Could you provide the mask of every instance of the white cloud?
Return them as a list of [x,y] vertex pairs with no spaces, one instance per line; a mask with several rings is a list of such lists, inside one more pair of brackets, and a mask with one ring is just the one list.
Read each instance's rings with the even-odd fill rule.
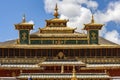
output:
[[86,2],[88,8],[97,9],[98,5],[98,3],[94,1],[90,1],[92,0]]
[[[71,8],[72,10],[75,10],[76,12],[74,12],[75,13],[78,12],[79,10],[76,9],[77,7],[81,7],[82,4],[86,5],[88,8],[91,8],[91,9],[97,9],[98,6],[98,3],[96,1],[93,1],[93,0],[44,0],[44,3],[45,3],[45,10],[46,10],[46,12],[51,13],[53,12],[56,2],[58,5],[60,10],[62,8],[62,10],[61,11],[63,11],[65,9],[68,12],[69,8]],[[76,6],[76,7],[75,7]],[[80,9],[80,8],[79,8]],[[66,9],[67,9],[67,10]],[[77,11],[76,10],[77,10]],[[72,13],[73,13],[73,12]]]
[[59,8],[60,18],[65,19],[69,19],[68,26],[70,27],[77,28],[77,32],[78,31],[80,32],[84,25],[82,24],[90,22],[91,14],[91,13],[90,9],[89,9],[85,7],[80,6],[83,4],[87,5],[87,7],[93,8],[97,8],[98,4],[94,1],[86,0],[45,0],[45,8],[46,12],[51,13],[53,14],[54,8],[56,3],[57,3]]
[[109,31],[106,33],[105,38],[106,39],[113,42],[120,44],[120,35],[116,30],[112,30],[112,31],[109,32]]
[[[44,1],[45,5],[45,8],[46,12],[51,13],[53,14],[55,5],[57,2],[58,6],[60,15],[60,18],[65,19],[69,19],[68,26],[71,27],[76,28],[77,26],[77,30],[75,31],[82,32],[81,29],[85,26],[82,24],[89,23],[91,19],[91,11],[89,10],[95,10],[99,6],[97,2],[92,0],[46,0]],[[117,2],[111,2],[109,3],[107,8],[106,8],[102,11],[96,10],[98,11],[94,12],[95,19],[96,23],[99,23],[106,24],[100,32],[100,34],[101,36],[107,38],[105,39],[109,39],[108,35],[110,34],[113,35],[109,38],[115,42],[120,44],[119,39],[120,39],[119,36],[120,36],[118,32],[114,30],[110,32],[105,26],[106,26],[108,22],[112,21],[118,23],[119,25],[120,19],[120,13],[119,15],[120,11],[120,1],[115,1]],[[82,4],[86,5],[86,7],[82,6]]]
[[27,23],[34,24],[34,22],[35,21],[31,20]]
[[104,27],[103,25],[102,30],[100,30],[100,36],[102,36],[102,37],[106,34],[107,30],[105,25]]
[[56,2],[57,4],[59,0],[44,0],[45,7],[44,7],[46,12],[50,13],[54,13],[53,12]]
[[[107,9],[106,7],[106,11],[102,12],[103,11],[99,11],[95,13],[97,23],[98,22],[99,23],[103,23],[107,25],[108,22],[112,21],[116,23],[116,24],[120,24],[120,17],[119,19],[120,15],[119,12],[120,14],[120,1],[115,1],[117,2],[111,2],[109,3]],[[120,35],[118,31],[116,30],[108,31],[108,28],[107,30],[104,26],[103,28],[100,32],[101,37],[102,36],[108,40],[109,40],[116,43],[120,44]]]
[[106,11],[102,12],[103,11],[97,11],[99,12],[95,13],[96,17],[98,18],[97,21],[102,23],[106,23],[110,21],[115,21],[113,22],[119,23],[120,21],[120,17],[119,19],[120,15],[119,12],[120,14],[120,1],[115,1],[117,2],[111,2],[109,3],[107,8]]

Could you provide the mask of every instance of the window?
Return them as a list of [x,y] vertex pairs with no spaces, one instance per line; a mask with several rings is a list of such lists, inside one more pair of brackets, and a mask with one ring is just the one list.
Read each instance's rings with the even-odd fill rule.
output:
[[32,58],[35,57],[35,49],[31,49],[31,56]]
[[91,50],[90,49],[86,49],[86,56],[89,57],[90,56],[90,52]]
[[52,57],[52,50],[50,49],[48,49],[48,50],[47,54],[48,52],[48,57]]
[[106,49],[106,53],[107,57],[111,57],[112,55],[112,49]]
[[101,49],[96,49],[95,54],[97,57],[101,57]]
[[20,49],[20,56],[18,57],[24,57],[25,56],[24,49]]
[[43,57],[46,57],[47,55],[48,54],[46,49],[42,49],[42,53],[41,53]]
[[15,49],[14,52],[15,50],[14,55],[15,57],[19,57],[19,49]]
[[78,57],[79,57],[79,50],[78,49],[74,50],[75,52],[75,56]]
[[26,49],[26,54],[25,52],[26,55],[25,56],[29,58],[31,56],[30,53],[31,53],[29,49]]
[[118,57],[120,57],[120,49],[118,49]]
[[4,49],[4,57],[8,57],[8,49],[6,49],[8,48]]
[[10,58],[14,57],[14,49],[9,49],[9,57],[12,57]]
[[2,56],[2,49],[0,49],[0,59]]
[[41,49],[37,49],[36,51],[36,55],[37,57],[41,57]]
[[69,56],[72,57],[74,56],[74,50],[72,48],[69,52]]
[[81,57],[85,57],[86,55],[85,54],[85,50],[83,49],[81,49],[79,55]]

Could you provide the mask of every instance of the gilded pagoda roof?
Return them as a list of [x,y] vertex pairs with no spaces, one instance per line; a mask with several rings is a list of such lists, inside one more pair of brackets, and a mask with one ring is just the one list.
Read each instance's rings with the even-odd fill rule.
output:
[[26,22],[26,18],[24,14],[23,17],[23,18],[21,23],[15,24],[15,26],[22,25],[34,25],[34,24]]
[[[99,45],[88,45],[90,44],[82,45],[20,45],[16,44],[16,40],[10,40],[5,42],[1,42],[0,44],[0,48],[29,48],[33,49],[31,48],[35,49],[39,48],[37,49],[44,49],[42,48],[49,49],[56,48],[56,49],[60,48],[58,49],[64,49],[62,48],[67,49],[73,49],[77,48],[75,49],[86,48],[119,48],[120,46],[120,45],[116,44],[101,37],[99,37]],[[34,33],[37,34],[38,34],[38,32]]]
[[94,29],[101,29],[104,24],[101,24],[95,23],[94,16],[92,14],[92,18],[90,23],[86,24],[83,25],[85,25],[84,29],[86,30],[87,29],[92,29],[94,26]]
[[86,34],[78,33],[49,33],[47,34],[41,33],[37,34],[33,34],[30,36],[31,38],[34,37],[51,37],[49,38],[56,37],[73,37],[71,38],[78,37],[83,37],[87,38],[87,35]]
[[86,24],[83,25],[87,26],[103,26],[103,24],[93,23],[90,23]]
[[[54,29],[59,30],[57,29],[61,30],[65,30],[63,29],[68,30],[75,30],[71,28],[68,28],[67,26],[67,22],[70,21],[65,19],[60,19],[59,16],[57,5],[56,5],[54,13],[54,18],[50,19],[51,20],[46,20],[46,27],[41,29],[42,30],[56,30]],[[67,27],[67,28],[63,28],[63,27]]]
[[67,22],[69,21],[65,19],[53,18],[54,19],[46,20],[46,22]]
[[43,28],[39,28],[42,30],[76,30],[74,28],[68,27],[47,27]]
[[14,25],[34,25],[34,24],[26,22],[23,22],[19,23]]
[[[57,40],[89,40],[88,35],[86,34],[80,33],[76,33],[75,30],[76,28],[67,27],[67,24],[66,24],[68,20],[64,19],[59,19],[58,16],[59,16],[58,11],[57,4],[55,8],[54,18],[49,20],[46,20],[47,24],[46,23],[46,27],[39,29],[39,32],[35,33],[32,33],[30,36],[30,40],[50,40],[51,37],[53,41],[54,40],[57,38],[59,39]],[[69,45],[64,45],[66,44],[60,45],[55,45],[57,44],[49,45],[45,45],[47,44],[41,45],[42,44],[34,45],[20,45],[16,44],[16,40],[12,40],[0,43],[0,47],[3,48],[8,48],[6,47],[11,48],[41,48],[39,49],[46,48],[44,49],[51,48],[57,48],[55,49],[61,48],[61,49],[63,48],[68,49],[72,48],[70,49],[85,48],[101,48],[103,47],[108,48],[113,47],[111,48],[116,47],[120,47],[120,46],[103,38],[99,37],[99,45],[89,45],[91,44],[83,45],[84,44],[76,45],[71,44]],[[29,30],[33,29],[33,24],[31,24],[27,22],[26,21],[25,16],[23,16],[23,19],[21,23],[17,24],[15,24],[16,29],[31,29]],[[85,28],[83,29],[85,29],[90,26],[94,28],[98,27],[100,28],[104,25],[102,24],[98,24],[94,22],[94,19],[92,15],[92,18],[91,23],[87,24],[85,24]],[[27,25],[25,26],[18,26],[20,25]],[[60,22],[62,23],[59,23]],[[30,25],[32,26],[29,26]]]

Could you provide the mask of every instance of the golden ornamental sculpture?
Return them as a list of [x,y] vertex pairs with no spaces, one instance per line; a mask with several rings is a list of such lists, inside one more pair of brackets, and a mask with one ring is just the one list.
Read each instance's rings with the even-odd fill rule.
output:
[[94,15],[92,14],[91,24],[92,23],[96,22],[94,20]]
[[23,16],[22,23],[25,23],[26,21],[25,13]]
[[54,10],[55,10],[54,13],[55,18],[58,18],[59,15],[58,10],[57,3],[56,6]]

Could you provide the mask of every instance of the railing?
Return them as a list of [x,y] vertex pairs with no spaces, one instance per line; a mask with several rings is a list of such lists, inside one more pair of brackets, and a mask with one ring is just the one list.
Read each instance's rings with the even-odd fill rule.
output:
[[[112,64],[110,63],[115,64],[120,64],[120,58],[113,57],[111,58],[101,57],[103,58],[94,58],[88,57],[90,58],[86,57],[88,58],[79,58],[78,56],[77,60],[78,60],[85,63],[105,63]],[[30,63],[37,64],[41,62],[44,61],[44,58],[0,58],[0,62],[1,64],[4,63],[25,63],[30,64],[28,63],[32,64]],[[48,61],[50,61],[49,59]],[[52,59],[51,61],[53,61]],[[57,59],[57,61],[58,61],[58,60]],[[63,61],[64,61],[64,60],[63,59]],[[68,59],[68,61],[69,61],[69,60]],[[70,59],[70,61],[71,61],[71,60]],[[73,61],[74,61],[74,60],[73,59]],[[75,61],[76,61],[76,60],[75,59]]]
[[115,63],[120,64],[120,58],[112,57],[114,58],[108,58],[105,57],[101,58],[78,58],[78,60],[79,60],[86,63],[114,63],[117,64]]

